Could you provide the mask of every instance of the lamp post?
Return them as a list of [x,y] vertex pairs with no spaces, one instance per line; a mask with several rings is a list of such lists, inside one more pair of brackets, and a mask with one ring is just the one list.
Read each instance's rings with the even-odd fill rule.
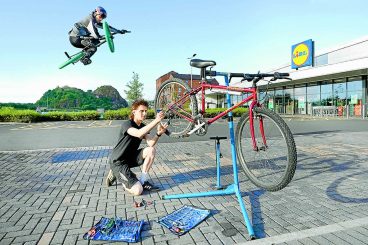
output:
[[[192,78],[192,66],[190,66],[191,68],[191,87],[190,85],[191,89],[193,89]],[[197,54],[196,53],[192,55],[193,56],[186,58],[190,60],[196,56]]]

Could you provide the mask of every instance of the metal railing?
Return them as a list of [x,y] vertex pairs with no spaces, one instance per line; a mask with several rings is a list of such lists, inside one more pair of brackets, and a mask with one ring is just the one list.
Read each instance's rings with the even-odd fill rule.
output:
[[312,112],[312,116],[329,117],[344,117],[348,118],[352,117],[357,118],[364,118],[362,119],[368,118],[368,104],[366,103],[367,104],[355,105],[333,106],[313,106],[311,112]]

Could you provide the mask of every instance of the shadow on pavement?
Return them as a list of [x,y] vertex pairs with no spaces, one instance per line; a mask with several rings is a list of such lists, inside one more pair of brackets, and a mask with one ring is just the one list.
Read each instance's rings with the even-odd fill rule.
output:
[[314,131],[310,132],[296,133],[292,134],[295,136],[299,136],[318,135],[323,134],[338,133],[342,131],[340,130],[324,130],[320,131]]
[[[356,197],[349,197],[338,192],[338,187],[342,185],[344,185],[343,182],[348,180],[359,181],[356,177],[367,174],[368,170],[363,172],[350,174],[344,177],[339,178],[337,179],[327,188],[326,193],[329,198],[338,202],[347,203],[368,203],[368,197],[364,197],[360,198]],[[359,190],[355,190],[355,193],[349,193],[349,195],[353,195],[356,194],[360,195],[366,191],[365,184],[366,183],[361,183],[362,192],[359,193]],[[365,178],[364,176],[361,178]],[[359,183],[356,184],[359,185]],[[355,188],[350,188],[353,189]]]

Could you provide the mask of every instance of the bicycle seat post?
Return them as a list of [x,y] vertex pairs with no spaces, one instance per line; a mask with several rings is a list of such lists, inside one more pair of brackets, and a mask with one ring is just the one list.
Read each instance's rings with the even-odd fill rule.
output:
[[224,189],[221,185],[221,177],[220,162],[220,158],[222,158],[222,155],[220,149],[220,140],[223,139],[227,139],[227,137],[221,137],[218,136],[214,137],[210,137],[210,139],[214,139],[215,141],[216,160],[217,176],[217,182],[216,189],[221,190],[219,189]]

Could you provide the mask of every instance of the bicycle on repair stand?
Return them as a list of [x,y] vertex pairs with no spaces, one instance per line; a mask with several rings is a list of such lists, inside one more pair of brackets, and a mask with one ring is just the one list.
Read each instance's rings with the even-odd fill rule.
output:
[[[274,112],[264,107],[262,102],[258,101],[258,94],[257,83],[262,80],[268,81],[269,83],[278,79],[289,79],[289,73],[259,73],[255,74],[239,73],[229,73],[212,71],[211,68],[216,65],[215,61],[207,60],[193,59],[189,62],[191,66],[200,69],[201,83],[199,87],[192,89],[186,83],[179,79],[173,78],[166,81],[159,87],[155,100],[155,111],[162,110],[166,112],[166,118],[163,123],[170,122],[170,137],[184,137],[189,136],[194,133],[201,136],[205,135],[210,125],[217,120],[227,115],[227,113],[244,104],[250,102],[249,110],[241,116],[236,128],[235,141],[237,158],[241,165],[245,173],[254,184],[259,187],[271,191],[276,191],[280,190],[288,185],[293,177],[295,172],[297,160],[297,155],[296,148],[293,136],[289,128],[280,116]],[[243,100],[224,111],[211,118],[204,118],[205,110],[205,94],[206,90],[214,90],[218,90],[239,92],[246,95]],[[243,83],[245,81],[252,83],[250,88],[230,86],[231,78],[241,78]],[[213,85],[208,83],[207,77],[213,77],[216,76],[224,76],[226,85]],[[201,109],[199,112],[196,95],[201,92]]]

